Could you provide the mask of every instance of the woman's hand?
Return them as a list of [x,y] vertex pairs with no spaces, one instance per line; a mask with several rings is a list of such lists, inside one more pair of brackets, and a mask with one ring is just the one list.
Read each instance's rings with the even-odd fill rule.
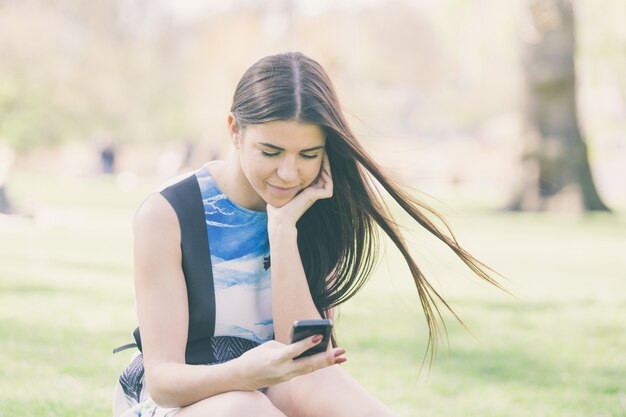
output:
[[307,187],[302,190],[292,199],[288,203],[278,208],[267,204],[268,222],[268,228],[279,226],[295,227],[297,221],[317,200],[329,198],[333,196],[333,185],[328,155],[325,150],[323,157],[322,165],[319,176]]
[[343,355],[346,351],[341,348],[330,349],[324,352],[294,360],[297,356],[321,342],[322,336],[318,335],[287,345],[274,341],[264,343],[246,352],[237,360],[244,389],[251,390],[267,387],[286,381],[294,377],[305,374],[336,364],[344,363],[347,359]]

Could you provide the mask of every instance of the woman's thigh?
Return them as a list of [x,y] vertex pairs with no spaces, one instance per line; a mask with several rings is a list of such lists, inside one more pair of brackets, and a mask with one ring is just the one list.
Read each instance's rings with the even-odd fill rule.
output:
[[270,417],[286,417],[269,399],[266,395],[256,391],[233,391],[214,396],[200,401],[189,406],[183,408],[176,413],[176,417],[238,417],[247,416]]
[[375,397],[338,365],[334,365],[309,374],[297,377],[268,389],[268,398],[284,413],[290,417],[352,417],[356,416],[363,417],[394,417],[393,412]]

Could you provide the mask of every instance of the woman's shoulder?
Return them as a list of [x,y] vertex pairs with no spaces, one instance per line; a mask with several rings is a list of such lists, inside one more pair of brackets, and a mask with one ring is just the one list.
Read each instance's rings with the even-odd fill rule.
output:
[[146,197],[142,203],[138,207],[135,211],[133,219],[133,228],[136,234],[138,232],[150,233],[163,233],[164,230],[171,229],[178,229],[178,223],[176,215],[174,210],[166,199],[157,190]]
[[163,195],[163,191],[177,184],[180,184],[189,177],[198,175],[206,170],[205,165],[199,169],[185,172],[173,178],[168,180],[157,187],[155,191],[148,195],[138,207],[135,212],[133,221],[134,229],[143,229],[163,231],[165,229],[174,229],[178,230],[179,225],[177,216],[175,211],[168,199]]
[[155,272],[152,265],[157,265],[160,269],[171,271],[175,264],[180,266],[181,254],[180,240],[181,234],[175,213],[165,198],[159,192],[154,192],[143,201],[135,211],[132,228],[133,232],[133,249],[135,264],[143,273],[136,273],[136,279],[143,281],[147,280],[151,281],[161,274],[153,273],[146,275],[145,270]]
[[170,204],[162,194],[165,189],[180,183],[184,180],[195,174],[201,170],[190,171],[180,174],[168,180],[161,184],[141,202],[135,212],[135,221],[139,220],[152,222],[153,221],[159,222],[170,218],[175,219],[175,213]]

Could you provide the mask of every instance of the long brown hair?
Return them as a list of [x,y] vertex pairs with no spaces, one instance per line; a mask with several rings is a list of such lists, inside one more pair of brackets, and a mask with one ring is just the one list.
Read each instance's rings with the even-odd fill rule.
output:
[[[373,179],[418,223],[447,246],[479,277],[501,288],[491,275],[494,271],[475,258],[460,246],[444,219],[435,211],[399,187],[368,154],[358,141],[347,124],[331,81],[323,68],[315,61],[300,53],[286,53],[266,57],[253,64],[243,75],[236,88],[231,109],[240,127],[277,120],[292,120],[319,125],[325,132],[334,190],[332,198],[318,201],[302,215],[297,224],[299,250],[313,300],[322,317],[328,317],[329,310],[354,296],[363,286],[372,272],[379,252],[379,246],[377,225],[386,233],[402,254],[412,274],[429,330],[427,351],[431,351],[431,362],[434,357],[440,332],[437,316],[444,322],[438,306],[439,301],[460,321],[452,309],[431,285],[414,260]],[[430,220],[433,216],[443,222],[444,230]]]

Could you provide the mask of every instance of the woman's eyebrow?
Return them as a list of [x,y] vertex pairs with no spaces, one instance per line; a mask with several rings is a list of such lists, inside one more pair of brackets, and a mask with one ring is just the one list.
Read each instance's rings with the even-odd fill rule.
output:
[[[286,150],[285,149],[269,143],[260,142],[257,144],[261,145],[277,150],[282,151]],[[325,148],[324,147],[324,145],[319,145],[321,146],[317,146],[301,150],[300,152],[310,152],[316,150]]]

